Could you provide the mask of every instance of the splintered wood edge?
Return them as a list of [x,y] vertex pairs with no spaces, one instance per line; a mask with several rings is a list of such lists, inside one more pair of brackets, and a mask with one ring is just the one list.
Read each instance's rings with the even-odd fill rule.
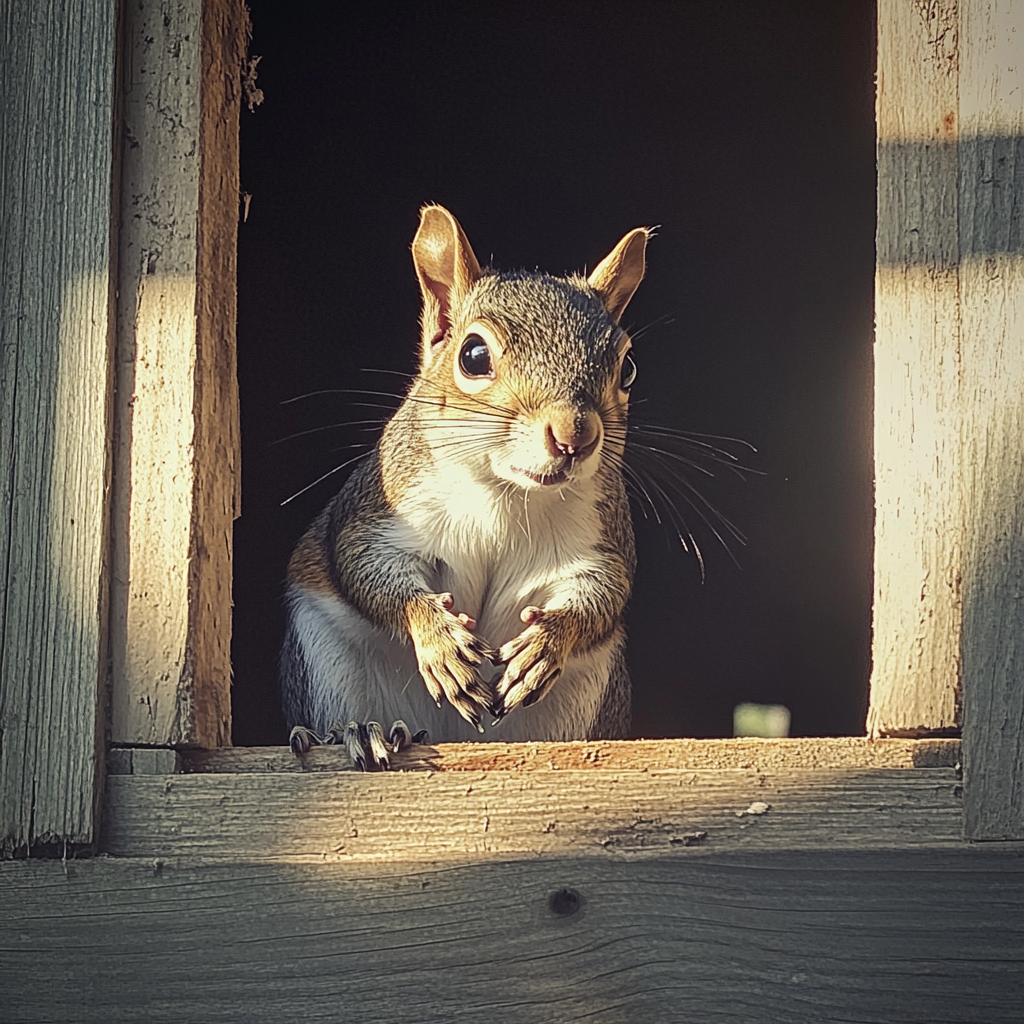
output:
[[[601,741],[534,743],[468,743],[414,746],[392,757],[392,767],[399,771],[536,771],[593,769],[614,771],[677,768],[710,769],[898,769],[955,767],[960,761],[960,739],[872,739],[861,737],[761,739],[752,738]],[[352,771],[354,765],[341,747],[316,747],[300,758],[285,747],[244,747],[178,751],[177,770],[187,773],[252,773]],[[112,774],[149,774],[152,770],[118,751],[108,767]],[[171,761],[153,761],[153,769],[163,765],[165,772]]]

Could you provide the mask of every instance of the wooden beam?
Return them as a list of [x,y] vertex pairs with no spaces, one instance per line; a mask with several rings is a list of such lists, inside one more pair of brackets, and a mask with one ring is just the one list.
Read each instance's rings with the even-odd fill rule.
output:
[[963,600],[964,604],[963,669],[966,834],[973,839],[1024,839],[1024,215],[1024,0],[965,0],[960,7],[960,218],[965,519]]
[[208,1021],[271,1024],[284,1020],[412,1023],[495,1020],[513,1024],[548,1024],[553,1021],[712,1021],[763,1024],[841,1021],[1015,1024],[1019,1021],[1024,941],[1024,861],[1019,843],[863,851],[754,851],[719,854],[686,847],[654,860],[640,856],[424,861],[416,864],[255,862],[201,863],[171,859],[14,862],[0,865],[0,1003],[7,1021],[152,1022]]
[[201,856],[208,858],[300,857],[415,861],[464,856],[618,856],[623,853],[672,854],[677,848],[694,847],[723,851],[755,846],[760,849],[873,849],[924,844],[958,845],[961,841],[961,784],[955,768],[905,770],[602,770],[484,771],[385,773],[112,775],[108,778],[103,848],[112,855],[137,857]]
[[[555,743],[469,743],[413,746],[391,757],[393,768],[399,771],[475,771],[600,770],[605,771],[683,769],[751,769],[761,771],[808,769],[954,767],[960,762],[960,740],[951,739],[915,740],[844,737],[834,738],[590,741]],[[118,765],[117,774],[165,774],[179,770],[194,773],[301,773],[356,770],[350,758],[342,746],[316,746],[300,759],[287,747],[237,748],[181,751],[176,760],[164,760],[160,771],[151,770],[149,763]],[[130,751],[111,751],[111,755],[130,755]]]
[[875,359],[875,519],[873,665],[867,726],[873,736],[913,736],[954,731],[960,727],[961,558],[960,345],[957,219],[958,0],[879,0],[877,97],[878,187]]
[[235,365],[235,235],[238,211],[238,121],[247,18],[242,0],[178,0],[170,4],[145,1],[124,5],[125,68],[124,147],[117,360],[118,380],[114,513],[114,585],[112,595],[112,740],[127,744],[220,746],[230,743],[231,534],[238,507],[238,416]]
[[0,856],[42,844],[89,844],[95,836],[102,693],[105,682],[106,551],[110,372],[112,352],[112,201],[115,167],[113,135],[117,0],[10,0],[0,7],[0,181],[2,185],[0,272],[0,702]]

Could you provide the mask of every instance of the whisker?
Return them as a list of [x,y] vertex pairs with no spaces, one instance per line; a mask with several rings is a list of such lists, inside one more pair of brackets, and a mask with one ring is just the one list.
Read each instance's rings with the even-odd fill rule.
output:
[[[706,579],[704,559],[699,547],[687,523],[685,518],[657,480],[651,478],[649,482],[659,494],[664,502],[672,525],[675,530],[683,550],[688,552],[692,549],[699,566],[702,584]],[[685,530],[686,537],[682,536]]]
[[630,429],[636,432],[646,433],[672,437],[682,441],[710,448],[722,455],[735,459],[734,454],[707,442],[714,441],[739,445],[752,452],[756,453],[758,449],[752,444],[742,439],[729,436],[711,434],[675,428],[660,424],[654,424],[634,421],[630,423]]
[[355,426],[372,425],[379,427],[388,421],[385,419],[346,421],[339,423],[331,424],[297,432],[270,442],[271,446],[281,444],[294,439],[331,430],[346,428]]
[[636,443],[630,446],[633,451],[641,450],[653,453],[677,460],[686,465],[710,478],[714,478],[715,474],[709,469],[691,460],[672,452],[667,451],[650,446]]
[[[644,485],[641,477],[632,467],[623,462],[621,469],[630,482],[634,487],[639,488],[639,494],[645,499],[653,514],[655,522],[659,525],[663,525],[663,521],[649,493]],[[647,513],[641,500],[639,503],[645,518],[647,518]]]
[[[676,486],[672,489],[687,503],[700,518],[726,551],[738,568],[742,567],[728,543],[719,530],[700,506],[687,494],[680,487]],[[684,480],[681,483],[695,494],[709,511],[723,526],[730,535],[739,543],[745,546],[747,542],[745,535],[701,494]],[[668,494],[659,486],[662,493],[668,500]],[[690,535],[692,540],[692,531]]]
[[675,322],[677,311],[673,311],[664,314],[635,331],[629,328],[626,332],[633,341],[637,341],[656,326],[666,326]]
[[323,481],[351,464],[372,454],[372,450],[360,454],[348,460],[324,474],[280,503],[282,507],[308,491]]
[[747,541],[746,535],[734,524],[687,479],[685,475],[671,466],[664,466],[670,478],[671,484],[679,495],[685,500],[703,517],[703,513],[691,499],[683,492],[683,488],[692,493],[727,530],[736,540],[745,545]]

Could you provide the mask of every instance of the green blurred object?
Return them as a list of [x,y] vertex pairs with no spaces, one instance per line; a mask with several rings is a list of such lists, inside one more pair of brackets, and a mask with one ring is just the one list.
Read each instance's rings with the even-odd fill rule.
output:
[[768,738],[788,737],[791,717],[788,707],[783,705],[771,704],[741,703],[735,707],[733,718],[733,735],[737,737],[748,736]]

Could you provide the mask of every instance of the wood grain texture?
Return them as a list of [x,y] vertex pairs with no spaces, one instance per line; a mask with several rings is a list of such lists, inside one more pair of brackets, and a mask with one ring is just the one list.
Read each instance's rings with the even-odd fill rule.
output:
[[2,192],[0,262],[0,684],[0,856],[40,843],[90,843],[94,837],[101,695],[105,672],[106,527],[113,290],[111,267],[116,0],[82,4],[66,0],[6,0],[0,7],[0,172]]
[[200,864],[186,861],[104,858],[78,862],[17,862],[0,865],[0,1015],[9,1024],[61,1021],[274,1024],[284,1020],[417,1024],[500,1021],[510,1024],[669,1022],[795,1024],[843,1021],[928,1024],[1017,1024],[1024,976],[1024,860],[1020,845],[962,845],[957,848],[862,852],[715,854],[690,849],[658,860],[566,859],[387,865],[270,863]]
[[872,736],[924,735],[960,727],[961,552],[960,429],[959,385],[960,361],[957,207],[958,9],[956,0],[879,0],[877,77],[878,185],[875,359],[875,520],[873,665],[867,728]]
[[233,521],[241,514],[241,477],[239,407],[236,349],[237,293],[237,235],[240,205],[239,142],[242,78],[249,22],[244,0],[202,0],[201,49],[202,78],[199,147],[199,202],[197,222],[196,286],[195,501],[189,550],[189,642],[185,658],[192,667],[196,726],[191,742],[206,746],[230,746]]
[[108,778],[102,849],[117,856],[239,858],[307,857],[352,860],[411,861],[457,856],[494,857],[672,855],[681,848],[734,849],[864,849],[960,842],[962,809],[960,780],[955,769],[787,771],[665,769],[656,771],[517,771],[361,774],[113,775]]
[[[678,768],[779,770],[802,769],[954,767],[961,760],[959,739],[914,740],[842,737],[834,738],[590,741],[555,743],[471,743],[413,746],[393,756],[393,768],[402,771],[490,771],[595,770],[612,771]],[[181,770],[187,773],[238,773],[354,771],[354,764],[342,746],[315,747],[299,759],[288,747],[234,748],[182,751],[179,755]],[[145,769],[126,767],[121,774],[149,774],[148,763]]]
[[145,0],[125,6],[124,144],[118,321],[118,386],[114,516],[112,740],[123,743],[223,745],[230,742],[230,623],[231,531],[236,508],[238,463],[237,386],[235,378],[235,230],[238,207],[238,119],[245,12],[240,0]]
[[966,834],[973,839],[1024,838],[1024,213],[1024,0],[971,1],[962,3],[960,97],[960,223],[964,418],[963,422],[965,511],[963,668]]

